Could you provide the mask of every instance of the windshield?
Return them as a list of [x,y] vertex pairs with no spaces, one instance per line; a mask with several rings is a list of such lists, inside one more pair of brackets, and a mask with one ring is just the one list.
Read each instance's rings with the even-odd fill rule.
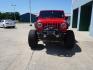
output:
[[63,18],[64,16],[64,12],[62,11],[41,11],[39,17],[44,18]]

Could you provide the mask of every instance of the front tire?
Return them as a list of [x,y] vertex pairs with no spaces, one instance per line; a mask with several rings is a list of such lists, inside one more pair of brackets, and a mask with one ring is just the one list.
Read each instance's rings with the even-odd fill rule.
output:
[[64,44],[67,49],[72,49],[74,47],[75,43],[75,39],[74,32],[70,30],[68,30],[65,36],[64,43]]
[[28,43],[31,49],[34,50],[37,48],[37,44],[38,42],[37,37],[36,30],[30,30],[28,38]]

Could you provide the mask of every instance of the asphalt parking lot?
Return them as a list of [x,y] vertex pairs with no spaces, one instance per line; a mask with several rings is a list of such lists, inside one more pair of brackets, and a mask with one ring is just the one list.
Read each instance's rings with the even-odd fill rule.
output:
[[[34,28],[32,25],[32,27],[27,24],[17,24],[15,29],[11,29],[11,28],[6,29],[0,28],[0,70],[93,70],[93,37],[90,37],[88,33],[89,32],[80,32],[75,30],[77,29],[74,29],[74,32],[76,37],[77,43],[73,49],[69,51],[65,49],[60,45],[54,44],[50,44],[46,46],[42,47],[44,45],[38,45],[41,47],[36,50],[35,51],[30,49],[30,47],[28,45],[28,36],[29,30]],[[41,41],[40,44],[43,44]]]

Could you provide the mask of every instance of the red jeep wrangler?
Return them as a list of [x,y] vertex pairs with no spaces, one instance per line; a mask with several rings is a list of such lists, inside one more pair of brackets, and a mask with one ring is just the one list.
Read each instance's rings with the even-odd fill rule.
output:
[[28,42],[30,47],[32,48],[30,49],[34,49],[37,48],[38,42],[40,40],[42,40],[44,42],[63,42],[64,43],[64,47],[68,48],[69,49],[73,48],[75,43],[75,39],[74,34],[72,30],[68,30],[69,23],[67,22],[67,18],[64,13],[64,11],[60,10],[42,10],[44,11],[40,11],[40,13],[36,22],[34,23],[35,25],[36,30],[30,30],[28,38]]

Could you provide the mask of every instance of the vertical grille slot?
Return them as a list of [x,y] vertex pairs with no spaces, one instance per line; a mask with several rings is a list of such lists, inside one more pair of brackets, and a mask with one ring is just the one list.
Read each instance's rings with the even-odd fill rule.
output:
[[43,23],[43,28],[53,26],[51,27],[56,27],[54,28],[59,29],[60,25],[59,23],[54,23],[56,24],[52,23],[45,23],[44,25]]

